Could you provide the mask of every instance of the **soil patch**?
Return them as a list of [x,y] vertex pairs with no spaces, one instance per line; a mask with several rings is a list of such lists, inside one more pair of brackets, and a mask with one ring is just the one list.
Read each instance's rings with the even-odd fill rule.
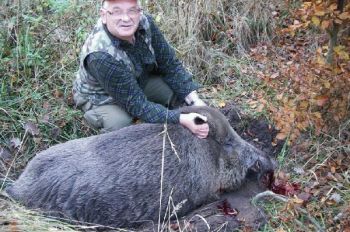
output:
[[245,113],[232,103],[225,105],[225,107],[220,110],[227,118],[230,124],[241,137],[269,155],[275,157],[279,154],[283,146],[284,141],[277,141],[275,145],[273,142],[275,137],[277,133],[277,131],[266,119],[262,118],[255,119],[245,114]]

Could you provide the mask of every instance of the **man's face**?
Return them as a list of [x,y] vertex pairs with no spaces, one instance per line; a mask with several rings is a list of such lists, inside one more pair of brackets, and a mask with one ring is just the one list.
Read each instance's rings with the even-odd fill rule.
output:
[[107,28],[111,34],[120,39],[129,41],[130,43],[133,39],[134,34],[138,27],[141,15],[139,6],[136,0],[113,0],[111,1],[105,1],[100,11],[101,15],[102,21],[107,27]]

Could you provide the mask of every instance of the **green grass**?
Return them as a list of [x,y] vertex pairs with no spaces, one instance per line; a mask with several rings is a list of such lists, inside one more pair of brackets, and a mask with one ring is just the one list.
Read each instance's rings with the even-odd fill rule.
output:
[[[0,158],[0,180],[7,174],[8,180],[15,180],[28,162],[36,153],[52,145],[74,139],[88,136],[98,133],[87,126],[80,111],[73,108],[71,92],[72,85],[77,69],[80,48],[98,16],[98,4],[94,1],[83,1],[23,0],[0,8],[0,26],[5,29],[0,32],[0,148],[7,148],[12,156],[11,162],[3,163]],[[268,111],[257,112],[249,106],[247,101],[254,98],[256,92],[265,91],[273,99],[278,93],[273,89],[263,84],[253,72],[257,67],[249,57],[249,46],[263,40],[268,43],[278,22],[271,17],[271,7],[280,4],[273,1],[257,1],[255,5],[249,4],[244,1],[237,1],[233,4],[230,0],[210,1],[194,1],[184,4],[178,0],[161,0],[159,1],[143,1],[143,7],[154,16],[160,27],[176,50],[179,57],[190,71],[194,74],[194,78],[205,87],[200,93],[210,105],[217,107],[222,103],[234,102],[242,108],[245,113],[253,117],[263,117],[268,119]],[[326,161],[335,159],[344,152],[350,153],[349,145],[345,143],[344,137],[349,130],[349,121],[339,129],[339,135],[313,135],[311,130],[305,140],[310,142],[308,149],[301,155],[293,152],[293,147],[284,146],[278,158],[281,170],[291,171],[297,165],[311,171],[302,176],[292,175],[292,180],[299,180],[304,187],[313,180],[314,172],[318,171]],[[16,226],[24,231],[74,231],[81,228],[54,220],[28,210],[1,197],[0,202],[0,221],[16,221]],[[320,209],[316,210],[320,199],[315,197],[310,203],[310,214],[316,217],[321,226],[331,226],[329,213],[338,214],[350,199],[349,187],[350,173],[349,169],[341,173],[343,179],[341,188],[334,183],[328,183],[342,197],[342,203],[333,206],[321,205]],[[281,227],[285,231],[295,231],[295,220],[304,221],[305,214],[284,223],[278,216],[291,216],[283,210],[286,204],[272,200],[260,202],[270,216],[270,222],[260,231],[274,231]],[[24,124],[31,122],[38,127],[39,134],[33,135],[25,131]],[[23,142],[20,150],[11,146],[12,139],[18,139]],[[288,17],[288,7],[280,5],[282,16]],[[293,9],[299,1],[291,1]]]

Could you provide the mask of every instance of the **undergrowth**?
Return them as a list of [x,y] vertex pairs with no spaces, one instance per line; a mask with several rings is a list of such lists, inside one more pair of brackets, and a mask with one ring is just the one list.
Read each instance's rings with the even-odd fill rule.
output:
[[[83,120],[82,113],[74,107],[71,94],[72,84],[77,70],[80,48],[97,19],[99,6],[96,1],[44,0],[5,1],[0,9],[0,155],[0,179],[1,191],[7,184],[16,179],[30,159],[38,152],[58,143],[96,134]],[[216,1],[145,0],[141,2],[145,10],[153,15],[155,20],[176,50],[178,56],[193,74],[195,79],[205,87],[199,93],[211,106],[222,107],[229,102],[234,102],[250,115],[267,118],[272,123],[275,117],[266,106],[275,102],[280,90],[264,82],[264,78],[259,78],[274,62],[258,62],[254,57],[254,52],[267,53],[278,35],[276,31],[289,17],[290,9],[299,6],[298,1],[291,1],[286,5],[274,0],[264,1],[222,0]],[[333,231],[345,227],[349,216],[348,203],[350,199],[349,188],[349,140],[350,136],[349,121],[339,125],[339,134],[315,133],[311,130],[304,133],[302,139],[297,141],[295,146],[287,145],[280,157],[281,170],[285,172],[289,181],[297,181],[302,187],[302,192],[313,194],[306,205],[300,204],[323,227]],[[1,197],[0,206],[0,225],[25,231],[72,231],[82,228],[58,222],[29,211]],[[263,204],[271,219],[262,231],[305,231],[315,229],[305,216],[293,208],[298,202],[288,204],[272,200]],[[297,221],[305,223],[305,228],[298,227],[293,223]],[[317,45],[312,44],[305,49],[316,50]],[[330,178],[327,183],[318,180]],[[253,46],[258,46],[256,50],[249,50]],[[292,167],[299,167],[296,172]]]

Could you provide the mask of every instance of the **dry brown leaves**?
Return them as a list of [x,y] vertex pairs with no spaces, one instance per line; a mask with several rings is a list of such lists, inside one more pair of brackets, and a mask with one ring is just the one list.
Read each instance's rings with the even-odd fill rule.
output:
[[[256,71],[256,75],[263,81],[267,87],[274,90],[276,95],[271,96],[271,93],[262,91],[257,94],[257,99],[251,100],[255,103],[261,102],[261,106],[260,110],[267,109],[274,121],[276,126],[280,131],[276,138],[280,140],[288,139],[291,144],[298,138],[301,133],[309,127],[313,127],[317,135],[323,132],[329,132],[330,129],[335,128],[342,122],[350,117],[349,111],[350,99],[350,63],[349,56],[344,54],[350,54],[350,37],[342,37],[342,45],[335,47],[335,66],[328,66],[325,61],[325,57],[328,48],[326,35],[318,35],[321,46],[314,52],[312,48],[315,38],[307,35],[307,31],[301,27],[293,27],[293,29],[280,29],[278,38],[273,45],[259,45],[251,50],[251,55],[258,65],[265,67],[262,71]],[[302,15],[296,13],[293,26],[300,23]],[[253,107],[258,107],[254,103]]]

